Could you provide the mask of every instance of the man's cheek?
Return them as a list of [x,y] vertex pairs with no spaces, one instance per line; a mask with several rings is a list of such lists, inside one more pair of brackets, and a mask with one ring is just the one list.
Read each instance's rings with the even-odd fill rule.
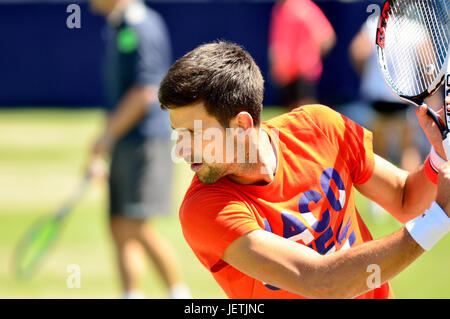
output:
[[204,132],[203,137],[203,150],[202,150],[204,162],[209,163],[224,163],[224,134],[220,129],[216,128],[210,128]]
[[223,162],[220,150],[214,142],[215,141],[207,141],[209,142],[204,142],[204,146],[202,150],[202,153],[203,161],[207,163],[210,163]]

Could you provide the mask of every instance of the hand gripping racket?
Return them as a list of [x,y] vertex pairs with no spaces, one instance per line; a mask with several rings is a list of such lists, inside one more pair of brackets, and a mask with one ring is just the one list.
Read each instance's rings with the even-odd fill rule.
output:
[[69,214],[85,192],[92,177],[88,173],[82,180],[75,191],[61,207],[56,213],[46,216],[39,220],[29,228],[20,240],[16,248],[14,256],[14,270],[17,277],[21,279],[28,279],[34,274],[43,258],[55,241],[61,228],[62,222]]
[[[376,43],[379,64],[386,83],[400,98],[409,102],[416,106],[422,105],[427,97],[434,94],[445,82],[446,96],[450,95],[449,60],[449,25],[448,0],[389,0],[384,3],[377,30]],[[445,123],[441,121],[435,112],[429,108],[427,113],[433,120],[440,130],[447,159],[450,159],[450,136],[449,132],[450,124],[450,111],[444,102],[445,114]]]

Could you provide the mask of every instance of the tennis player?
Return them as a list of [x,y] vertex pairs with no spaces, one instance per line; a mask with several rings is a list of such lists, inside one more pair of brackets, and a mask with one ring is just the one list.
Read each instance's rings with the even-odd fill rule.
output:
[[[439,131],[427,116],[425,105],[417,111],[417,116],[433,147],[425,164],[411,173],[402,170],[373,153],[371,133],[328,107],[320,105],[307,105],[262,123],[263,79],[259,69],[249,54],[239,46],[225,41],[200,45],[174,63],[161,83],[158,95],[162,106],[169,110],[171,126],[180,134],[175,152],[189,163],[195,175],[180,208],[181,225],[186,240],[201,263],[210,271],[229,298],[387,298],[394,297],[388,281],[434,246],[450,229],[450,166],[442,158],[444,154]],[[374,240],[355,207],[355,189],[387,210],[406,226],[389,236]],[[233,160],[220,160],[219,154],[231,154]],[[252,148],[256,149],[257,159],[252,161]],[[238,160],[242,152],[246,161]],[[379,281],[369,279],[378,276]]]
[[182,282],[181,269],[176,254],[169,241],[160,234],[151,222],[154,216],[170,213],[172,166],[170,160],[170,128],[167,123],[168,116],[161,109],[158,102],[157,91],[160,82],[170,65],[171,53],[169,35],[162,17],[139,0],[90,0],[91,10],[104,16],[107,21],[104,67],[107,119],[103,131],[94,143],[88,168],[95,177],[102,176],[101,164],[103,158],[111,158],[111,164],[109,170],[109,200],[110,228],[116,250],[124,298],[141,298],[145,297],[139,285],[139,270],[143,268],[145,259],[134,258],[142,249],[155,265],[165,283],[170,298],[186,298],[190,296],[188,288]]

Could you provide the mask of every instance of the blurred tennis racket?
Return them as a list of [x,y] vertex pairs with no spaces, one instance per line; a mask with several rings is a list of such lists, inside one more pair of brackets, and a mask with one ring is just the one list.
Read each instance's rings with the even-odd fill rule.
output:
[[[427,97],[435,93],[445,81],[447,97],[450,91],[449,64],[449,25],[448,0],[389,0],[384,3],[377,30],[376,40],[378,59],[382,73],[387,84],[399,97],[417,106],[422,105]],[[441,121],[435,112],[429,108],[427,113],[434,121],[440,130],[442,135],[444,149],[449,160],[450,158],[450,136],[449,131],[450,113],[445,102],[445,122]]]
[[91,178],[90,174],[86,174],[74,192],[56,213],[51,214],[40,219],[29,228],[20,240],[16,248],[14,255],[14,270],[18,279],[29,279],[36,271],[43,258],[50,249],[61,229],[63,221],[73,209],[87,189]]

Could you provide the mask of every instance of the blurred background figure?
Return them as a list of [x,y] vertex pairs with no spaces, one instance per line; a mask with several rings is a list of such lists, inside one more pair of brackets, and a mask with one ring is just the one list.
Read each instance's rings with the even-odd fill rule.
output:
[[172,162],[170,156],[170,129],[168,125],[168,113],[161,111],[157,98],[157,89],[161,80],[171,63],[171,52],[168,32],[161,16],[138,0],[90,0],[91,10],[106,17],[108,26],[104,62],[104,83],[106,90],[106,103],[107,117],[104,131],[94,143],[88,169],[97,177],[105,176],[106,170],[101,167],[104,160],[110,158],[109,177],[109,198],[110,228],[116,249],[121,281],[125,298],[143,298],[138,282],[142,259],[134,258],[142,249],[155,265],[168,289],[170,298],[190,298],[188,289],[182,282],[180,268],[175,254],[169,242],[159,234],[148,220],[158,214],[170,213],[172,170]]
[[376,153],[407,170],[414,170],[422,161],[422,154],[428,151],[421,152],[420,143],[422,133],[413,114],[413,108],[406,102],[397,97],[388,87],[384,81],[378,65],[375,41],[378,18],[376,15],[372,15],[366,21],[351,42],[349,52],[351,61],[361,80],[360,85],[360,97],[363,103],[366,103],[372,111],[372,117],[368,124],[374,135],[374,149]]
[[290,109],[306,104],[318,103],[317,90],[317,85],[323,71],[322,58],[329,53],[334,46],[336,41],[335,33],[330,23],[320,8],[310,0],[282,0],[275,4],[272,11],[269,35],[269,54],[271,74],[275,83],[281,87],[282,104]]

